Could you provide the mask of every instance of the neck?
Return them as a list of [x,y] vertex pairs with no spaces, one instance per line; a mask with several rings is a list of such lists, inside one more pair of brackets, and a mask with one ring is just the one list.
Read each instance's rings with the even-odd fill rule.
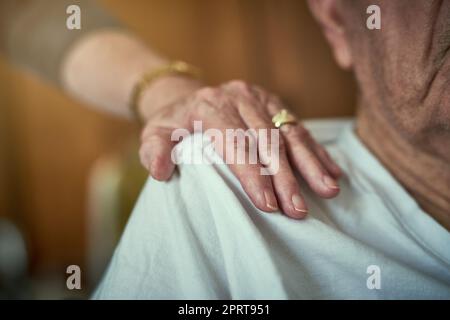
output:
[[415,199],[421,208],[448,230],[450,231],[450,167],[447,161],[433,156],[423,150],[420,145],[416,145],[405,139],[382,116],[368,107],[361,107],[357,119],[357,134],[363,142],[377,157]]

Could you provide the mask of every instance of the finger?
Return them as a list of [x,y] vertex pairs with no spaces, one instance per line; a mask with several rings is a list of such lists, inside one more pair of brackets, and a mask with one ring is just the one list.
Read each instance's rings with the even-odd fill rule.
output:
[[[221,121],[211,122],[204,128],[209,129],[217,129],[225,139],[223,146],[215,144],[216,152],[222,157],[241,184],[243,188],[255,206],[261,210],[267,212],[273,212],[278,210],[278,204],[270,177],[262,174],[264,166],[257,161],[257,143],[254,136],[249,132],[247,127],[236,111],[235,117],[231,120],[225,121],[222,117]],[[233,129],[233,135],[227,134],[227,129]],[[251,163],[250,159],[256,160]],[[229,108],[230,112],[234,108]]]
[[273,212],[278,211],[279,207],[270,176],[262,175],[261,171],[263,167],[259,164],[229,164],[230,169],[239,180],[243,188],[255,206],[259,209],[266,212]]
[[308,211],[306,203],[301,193],[297,180],[294,175],[286,154],[283,151],[280,155],[280,166],[278,172],[274,175],[272,177],[274,188],[279,202],[283,212],[291,218],[300,219],[306,217]]
[[298,124],[294,125],[285,125],[289,126],[289,130],[282,131],[285,138],[288,152],[290,158],[310,187],[315,193],[322,197],[329,198],[336,196],[339,192],[339,186],[336,180],[330,176],[330,175],[319,160],[316,155],[308,146],[307,142],[309,134],[305,128]]
[[[279,203],[284,213],[290,217],[300,219],[305,217],[307,213],[307,206],[301,194],[299,186],[289,163],[283,138],[279,136],[277,129],[271,128],[272,124],[268,113],[261,113],[256,108],[248,106],[246,107],[241,106],[239,109],[243,120],[249,128],[255,129],[258,133],[258,137],[263,138],[259,135],[267,133],[265,139],[260,139],[258,146],[260,157],[263,163],[273,167],[273,161],[277,161],[277,170],[273,172],[272,179],[275,192]],[[273,135],[271,130],[276,130],[277,134]],[[245,101],[240,104],[250,103],[250,101]],[[268,159],[263,158],[270,154]],[[277,159],[273,159],[276,155]]]
[[[298,170],[314,192],[323,197],[328,198],[336,196],[339,192],[339,186],[335,179],[333,178],[334,174],[330,174],[319,158],[309,146],[309,141],[314,141],[307,130],[300,124],[285,124],[280,129],[282,135],[285,139],[287,152],[289,157],[294,165]],[[267,106],[270,113],[275,114],[284,108],[278,97],[271,96]],[[324,153],[320,154],[325,157]]]
[[[267,212],[273,212],[278,210],[278,204],[270,177],[262,174],[264,166],[257,161],[257,143],[255,138],[249,135],[242,137],[247,134],[242,131],[242,133],[237,133],[241,142],[227,138],[225,142],[225,150],[218,153],[224,158],[230,169],[239,180],[243,188],[257,208]],[[245,140],[247,140],[246,147],[243,146]],[[223,134],[226,135],[225,130],[221,130]],[[253,158],[250,154],[250,152],[254,153]],[[255,161],[251,162],[252,157]],[[240,128],[233,129],[242,129],[242,125]],[[234,132],[240,132],[239,130]],[[245,161],[240,160],[245,159]]]
[[[217,146],[217,142],[214,142],[216,151],[224,160],[228,165],[233,174],[236,176],[244,190],[254,205],[261,210],[267,212],[273,212],[278,210],[278,205],[270,177],[261,175],[261,171],[264,167],[259,163],[237,163],[231,159],[227,159],[227,151],[232,151],[235,155],[239,152],[240,146],[234,138],[230,142],[227,136],[227,129],[234,129],[234,133],[239,132],[238,128],[243,131],[248,129],[235,107],[231,102],[230,98],[234,98],[225,90],[221,90],[208,88],[200,91],[196,98],[191,101],[195,106],[196,114],[195,119],[201,119],[205,130],[210,130],[219,131],[221,138],[225,137],[225,143],[223,148]],[[249,152],[244,147],[243,154],[246,159],[250,158]]]
[[171,158],[172,150],[177,142],[171,141],[172,128],[168,128],[148,126],[143,130],[141,141],[142,139],[141,147],[139,153],[142,165],[150,172],[151,176],[157,180],[164,181],[169,179],[174,171],[175,165]]
[[326,149],[321,145],[312,139],[309,143],[309,146],[320,160],[325,167],[332,176],[333,178],[337,179],[342,175],[342,171],[341,169],[337,164],[331,157]]
[[[304,137],[308,138],[307,144],[308,144],[310,148],[321,162],[325,168],[331,175],[333,177],[337,179],[342,175],[342,171],[339,166],[330,156],[326,149],[320,144],[315,141],[309,134]],[[275,114],[284,108],[281,101],[277,96],[271,95],[269,98],[268,106],[270,114]],[[287,132],[291,125],[287,125],[282,127],[282,131]]]

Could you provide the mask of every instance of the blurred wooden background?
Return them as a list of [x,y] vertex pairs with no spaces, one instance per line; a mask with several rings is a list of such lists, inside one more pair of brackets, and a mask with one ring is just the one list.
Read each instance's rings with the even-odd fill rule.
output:
[[[104,5],[148,43],[169,57],[183,59],[201,67],[212,84],[239,78],[259,84],[282,96],[299,115],[304,118],[317,117],[346,116],[353,114],[355,89],[351,76],[339,70],[334,63],[329,50],[318,28],[308,12],[305,1],[291,0],[229,0],[225,1],[197,0],[135,0],[131,1],[105,0]],[[24,232],[31,250],[32,264],[34,272],[58,269],[71,264],[84,265],[86,250],[86,186],[90,168],[98,157],[107,153],[120,152],[128,141],[136,138],[137,128],[126,121],[93,111],[33,76],[16,69],[0,59],[0,198],[0,216],[6,216],[17,222]]]

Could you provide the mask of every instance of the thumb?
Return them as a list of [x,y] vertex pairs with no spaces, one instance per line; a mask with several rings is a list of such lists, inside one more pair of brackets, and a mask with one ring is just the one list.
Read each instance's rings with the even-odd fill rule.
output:
[[139,152],[140,160],[143,166],[150,172],[151,176],[158,180],[163,181],[168,180],[174,171],[175,165],[171,158],[172,149],[174,148],[177,142],[171,140],[172,128],[154,127],[147,127],[144,131],[142,137],[142,143]]

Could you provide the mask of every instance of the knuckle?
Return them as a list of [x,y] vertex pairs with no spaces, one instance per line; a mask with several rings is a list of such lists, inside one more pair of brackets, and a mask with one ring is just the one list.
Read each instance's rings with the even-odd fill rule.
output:
[[270,97],[270,96],[266,91],[264,88],[255,85],[255,86],[252,87],[252,92],[255,97],[255,98],[264,103],[267,103]]
[[142,145],[139,150],[139,158],[142,165],[147,166],[147,163],[149,159],[149,148],[147,146],[143,145]]
[[204,87],[196,92],[195,96],[191,103],[197,114],[201,116],[209,115],[213,112],[216,112],[223,103],[223,99],[221,98],[220,93],[218,88],[208,87]]
[[170,139],[170,134],[167,134],[167,133],[164,128],[156,126],[149,126],[146,130],[145,134],[143,134],[141,138],[141,142],[142,146],[147,146],[148,148],[158,146]]
[[242,91],[247,93],[250,92],[250,85],[244,81],[239,79],[237,80],[233,80],[229,82],[228,83],[229,86],[237,90]]
[[195,95],[198,100],[208,100],[215,99],[218,95],[218,89],[213,87],[205,87],[198,90]]
[[141,138],[141,142],[147,141],[148,140],[153,136],[157,135],[158,134],[158,130],[156,127],[152,126],[148,126],[142,131]]
[[201,117],[201,118],[209,116],[212,114],[216,113],[216,108],[217,110],[216,104],[213,104],[207,101],[198,101],[195,105],[197,115]]
[[283,104],[282,100],[278,95],[274,94],[270,94],[269,99],[271,103],[282,106]]
[[142,154],[148,154],[150,149],[152,148],[150,148],[150,144],[149,142],[145,142],[143,143],[142,143],[139,149],[139,153]]
[[151,131],[152,131],[152,127],[148,125],[141,131],[140,138],[141,143],[145,141],[148,136],[149,136]]

